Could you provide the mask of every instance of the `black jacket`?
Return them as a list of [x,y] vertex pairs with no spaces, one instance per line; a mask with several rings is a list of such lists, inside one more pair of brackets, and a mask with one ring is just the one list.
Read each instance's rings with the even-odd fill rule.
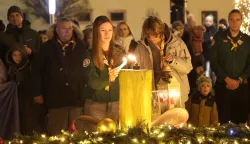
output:
[[24,20],[22,28],[18,28],[10,24],[8,24],[6,29],[6,33],[12,37],[15,42],[19,42],[23,44],[23,45],[27,45],[27,47],[31,48],[32,52],[32,54],[36,53],[37,50],[40,49],[41,43],[41,39],[38,33],[34,30],[30,28],[30,22]]
[[212,42],[210,38],[211,37],[213,37],[217,30],[216,29],[214,26],[209,26],[211,27],[206,27],[206,31],[204,32],[203,37],[204,39],[202,44],[203,50],[203,54],[206,61],[210,61],[211,43]]
[[[85,49],[85,45],[82,41],[82,36],[79,39],[79,35],[82,35],[81,30],[77,30],[78,35],[76,43],[74,44],[73,49],[72,59],[70,64],[70,68],[68,72],[66,72],[66,68],[63,62],[63,55],[61,47],[57,40],[57,36],[53,36],[52,38],[42,45],[40,50],[37,53],[32,66],[32,73],[33,89],[34,91],[33,96],[37,96],[42,95],[46,104],[47,108],[58,108],[72,106],[83,106],[84,102],[82,101],[84,84],[83,69],[82,63],[83,61],[83,57]],[[77,28],[74,25],[74,32]],[[55,28],[55,25],[51,26]],[[54,33],[55,35],[55,31],[51,31]]]
[[[225,31],[217,33],[214,37],[214,45],[212,46],[211,53],[211,67],[214,72],[215,72],[217,79],[217,81],[224,82],[225,77],[231,77],[229,78],[237,79],[240,77],[244,80],[250,77],[250,37],[247,35],[241,32],[235,37],[231,37],[230,30],[228,29]],[[232,50],[233,46],[228,37],[230,37],[238,46],[236,50]]]

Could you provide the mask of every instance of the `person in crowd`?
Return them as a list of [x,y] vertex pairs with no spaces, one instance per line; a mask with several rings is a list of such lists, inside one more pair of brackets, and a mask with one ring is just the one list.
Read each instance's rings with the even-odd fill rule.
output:
[[207,15],[209,16],[206,16],[204,21],[204,25],[206,29],[206,30],[203,35],[203,41],[202,45],[203,49],[203,55],[205,59],[205,64],[206,76],[211,76],[210,63],[211,44],[213,37],[216,32],[217,31],[215,26],[214,25],[214,20],[212,15]]
[[40,47],[41,43],[41,39],[38,33],[34,30],[30,28],[30,22],[26,20],[23,20],[23,14],[20,8],[19,7],[14,5],[15,6],[12,6],[8,9],[7,16],[9,23],[7,26],[6,31],[4,31],[8,34],[12,36],[13,40],[14,41],[22,43],[25,46],[25,50],[28,55],[29,55],[29,59],[33,59],[32,58],[31,56],[36,53],[36,52]]
[[227,123],[230,121],[236,123],[245,123],[247,120],[249,110],[248,105],[248,84],[247,79],[250,75],[250,39],[247,35],[242,33],[240,29],[242,22],[242,16],[240,10],[235,9],[230,12],[228,16],[229,28],[225,31],[215,34],[212,44],[211,65],[212,70],[216,73],[217,79],[215,86],[215,97],[218,108],[219,116],[219,120],[220,124]]
[[7,82],[7,75],[6,68],[4,64],[0,58],[0,85],[1,85]]
[[5,25],[1,19],[0,21],[0,31],[3,32],[5,31]]
[[205,30],[205,27],[201,26],[194,26],[194,27],[189,29],[190,37],[190,42],[192,49],[193,53],[192,58],[191,62],[192,61],[193,70],[189,73],[189,81],[191,89],[190,93],[192,93],[194,89],[198,88],[197,87],[196,83],[197,79],[198,78],[204,74],[204,68],[205,60],[203,54],[202,55],[203,49],[202,45],[203,39],[203,34]]
[[195,18],[193,14],[188,14],[187,17],[187,22],[184,26],[184,29],[188,31],[189,28],[191,28],[196,25],[196,23]]
[[223,31],[227,29],[228,27],[228,25],[226,19],[223,18],[219,20],[219,27],[218,31]]
[[182,22],[180,21],[175,21],[174,23],[173,21],[172,28],[174,33],[173,34],[180,37],[181,39],[184,33],[184,26]]
[[127,54],[128,53],[132,53],[134,52],[136,47],[138,43],[136,42],[133,34],[130,27],[127,22],[123,21],[122,21],[118,23],[116,29],[115,39],[117,43],[123,47]]
[[[181,83],[181,98],[184,103],[188,99],[189,87],[187,75],[192,69],[191,61],[191,57],[187,48],[184,42],[178,37],[173,35],[171,31],[168,26],[163,23],[159,18],[153,16],[149,16],[144,22],[142,28],[142,38],[139,42],[136,48],[135,53],[137,60],[138,64],[140,65],[142,69],[148,69],[153,70],[153,89],[159,89],[157,86],[159,82],[161,82],[164,75],[164,71],[166,67],[170,67],[173,76],[175,76],[177,80]],[[181,105],[184,106],[184,104]]]
[[[114,35],[113,26],[110,20],[105,16],[98,16],[95,20],[93,24],[93,38],[92,49],[87,52],[86,57],[83,62],[84,74],[87,80],[87,84],[85,88],[86,96],[86,101],[84,105],[84,114],[96,118],[100,120],[104,118],[109,118],[118,123],[119,109],[119,80],[118,76],[120,69],[118,66],[122,63],[122,60],[125,55],[125,51],[120,47],[114,44]],[[93,128],[91,131],[95,131]]]
[[194,56],[198,56],[202,54],[203,50],[202,44],[203,40],[203,36],[205,31],[206,30],[204,26],[194,26],[192,29],[191,27],[189,31],[190,33],[190,42],[192,47],[192,51]]
[[37,32],[39,33],[41,40],[41,42],[44,43],[47,41],[48,41],[47,30],[41,30]]
[[197,82],[197,90],[194,95],[192,95],[186,103],[185,109],[189,112],[189,118],[188,123],[193,124],[191,125],[197,127],[204,126],[217,126],[218,124],[218,114],[217,107],[214,96],[213,96],[211,92],[212,88],[212,80],[208,77],[202,76],[204,77],[200,77]]
[[137,62],[140,65],[141,69],[148,69],[153,70],[153,81],[152,86],[153,90],[157,89],[157,85],[161,79],[163,74],[163,70],[161,66],[163,55],[164,57],[164,49],[165,43],[163,42],[167,41],[167,43],[170,39],[170,37],[165,37],[165,26],[163,22],[158,18],[153,16],[149,16],[144,22],[142,28],[142,36],[140,41],[139,41],[137,46],[135,50],[135,54]]
[[83,35],[79,28],[73,24],[72,19],[64,18],[58,18],[56,24],[52,24],[48,32],[48,36],[49,40],[40,47],[42,48],[38,51],[33,64],[32,65],[32,70],[33,94],[35,103],[42,104],[44,103],[48,111],[48,124],[49,134],[54,135],[59,134],[62,129],[66,130],[69,128],[69,124],[76,118],[81,115],[84,102],[83,99],[84,94],[83,89],[85,82],[83,75],[83,70],[82,63],[84,56],[85,49],[85,45],[82,40],[83,40]]
[[[4,45],[1,41],[0,43],[0,57],[1,61],[5,64],[5,57],[8,50],[9,49],[5,46]],[[0,22],[0,31],[3,35],[3,33],[5,30],[5,25],[1,19]],[[3,38],[2,36],[1,38]]]
[[21,134],[26,135],[32,135],[34,130],[39,133],[41,133],[46,132],[45,117],[45,110],[43,106],[34,103],[33,98],[31,92],[31,66],[26,54],[26,53],[24,48],[22,44],[18,45],[14,48],[8,53],[7,61],[8,65],[8,74],[9,80],[14,82],[17,83],[18,87],[18,102],[19,106],[20,124],[20,128]]
[[[192,47],[190,41],[190,36],[189,32],[185,30],[184,31],[184,26],[182,22],[180,21],[176,21],[172,24],[173,34],[179,36],[185,43],[188,49],[191,56],[193,55],[193,52]],[[183,35],[185,34],[183,33],[188,33],[188,34]],[[188,39],[187,37],[188,35]]]
[[89,49],[93,48],[92,47],[92,43],[93,33],[93,26],[92,25],[88,25],[88,27],[87,25],[83,31],[84,37],[83,41],[84,41],[88,48]]
[[[184,26],[184,32],[182,38],[182,39],[185,43],[189,49],[190,51],[191,49],[190,42],[190,38],[189,29],[193,28],[196,24],[195,18],[193,14],[188,14],[187,17],[187,22]],[[192,56],[191,50],[190,53]]]
[[191,56],[184,42],[178,37],[173,35],[170,30],[167,24],[165,24],[165,35],[166,39],[168,36],[169,40],[170,41],[163,41],[165,42],[164,55],[163,59],[164,67],[168,67],[169,66],[172,72],[172,74],[177,80],[180,84],[180,89],[181,103],[181,107],[185,107],[185,103],[188,99],[188,95],[190,91],[189,81],[188,80],[188,76],[187,76],[193,68],[192,65],[191,60]]
[[[0,137],[5,140],[8,140],[13,139],[17,136],[15,136],[16,133],[20,133],[19,105],[18,98],[18,88],[16,82],[9,82],[8,80],[8,76],[5,64],[3,63],[1,59],[0,60],[0,107]],[[29,119],[30,118],[26,119],[29,120]]]

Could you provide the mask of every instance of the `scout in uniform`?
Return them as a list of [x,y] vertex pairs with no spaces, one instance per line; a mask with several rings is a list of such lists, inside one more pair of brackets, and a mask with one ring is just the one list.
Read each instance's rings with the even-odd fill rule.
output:
[[[110,118],[116,122],[118,122],[119,108],[119,81],[118,76],[120,69],[119,65],[122,61],[124,55],[125,57],[125,51],[121,48],[114,45],[113,40],[113,28],[112,24],[109,19],[105,16],[100,16],[95,19],[93,26],[93,40],[91,52],[88,52],[85,59],[83,61],[84,75],[87,79],[87,83],[85,88],[85,92],[86,100],[84,107],[84,114],[96,118],[100,120],[106,118]],[[96,131],[95,127],[90,127],[88,131]]]
[[248,88],[247,79],[250,75],[250,38],[245,34],[240,31],[240,27],[242,22],[242,16],[240,11],[235,9],[230,12],[228,18],[229,23],[230,27],[226,31],[220,32],[215,35],[213,40],[212,45],[211,66],[217,77],[217,81],[215,85],[215,97],[217,105],[218,105],[219,121],[221,124],[231,121],[235,123],[246,123],[249,110],[248,112]]

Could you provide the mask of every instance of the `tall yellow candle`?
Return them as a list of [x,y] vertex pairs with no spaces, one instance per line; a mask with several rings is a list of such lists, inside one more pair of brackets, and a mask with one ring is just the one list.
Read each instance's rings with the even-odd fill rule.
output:
[[129,69],[125,70],[121,70],[120,75],[119,73],[120,89],[120,96],[119,109],[119,113],[120,127],[124,130],[128,128],[128,127],[132,127],[134,126],[139,122],[145,122],[145,124],[150,124],[151,122],[152,100],[152,70],[132,70]]

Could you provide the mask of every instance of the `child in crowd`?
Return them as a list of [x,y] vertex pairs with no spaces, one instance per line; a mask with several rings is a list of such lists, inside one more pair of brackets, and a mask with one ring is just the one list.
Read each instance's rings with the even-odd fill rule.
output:
[[48,41],[47,30],[42,30],[38,31],[38,32],[41,38],[43,44],[44,43],[47,41]]
[[218,124],[218,113],[216,103],[214,97],[211,92],[212,88],[212,80],[208,77],[202,76],[204,77],[200,77],[197,81],[197,90],[193,96],[189,98],[189,99],[186,103],[186,108],[189,113],[189,118],[188,123],[192,124],[194,126],[217,126]]
[[34,103],[33,98],[31,94],[32,90],[31,89],[31,79],[30,75],[31,69],[30,63],[28,59],[25,51],[21,44],[20,46],[16,46],[16,48],[13,48],[8,54],[7,61],[9,65],[8,66],[8,74],[9,80],[17,83],[18,87],[18,100],[19,106],[20,122],[20,126],[21,134],[28,135],[32,135],[33,131],[40,132],[45,132],[46,127],[45,124],[45,111],[43,107],[43,105],[39,105]]

